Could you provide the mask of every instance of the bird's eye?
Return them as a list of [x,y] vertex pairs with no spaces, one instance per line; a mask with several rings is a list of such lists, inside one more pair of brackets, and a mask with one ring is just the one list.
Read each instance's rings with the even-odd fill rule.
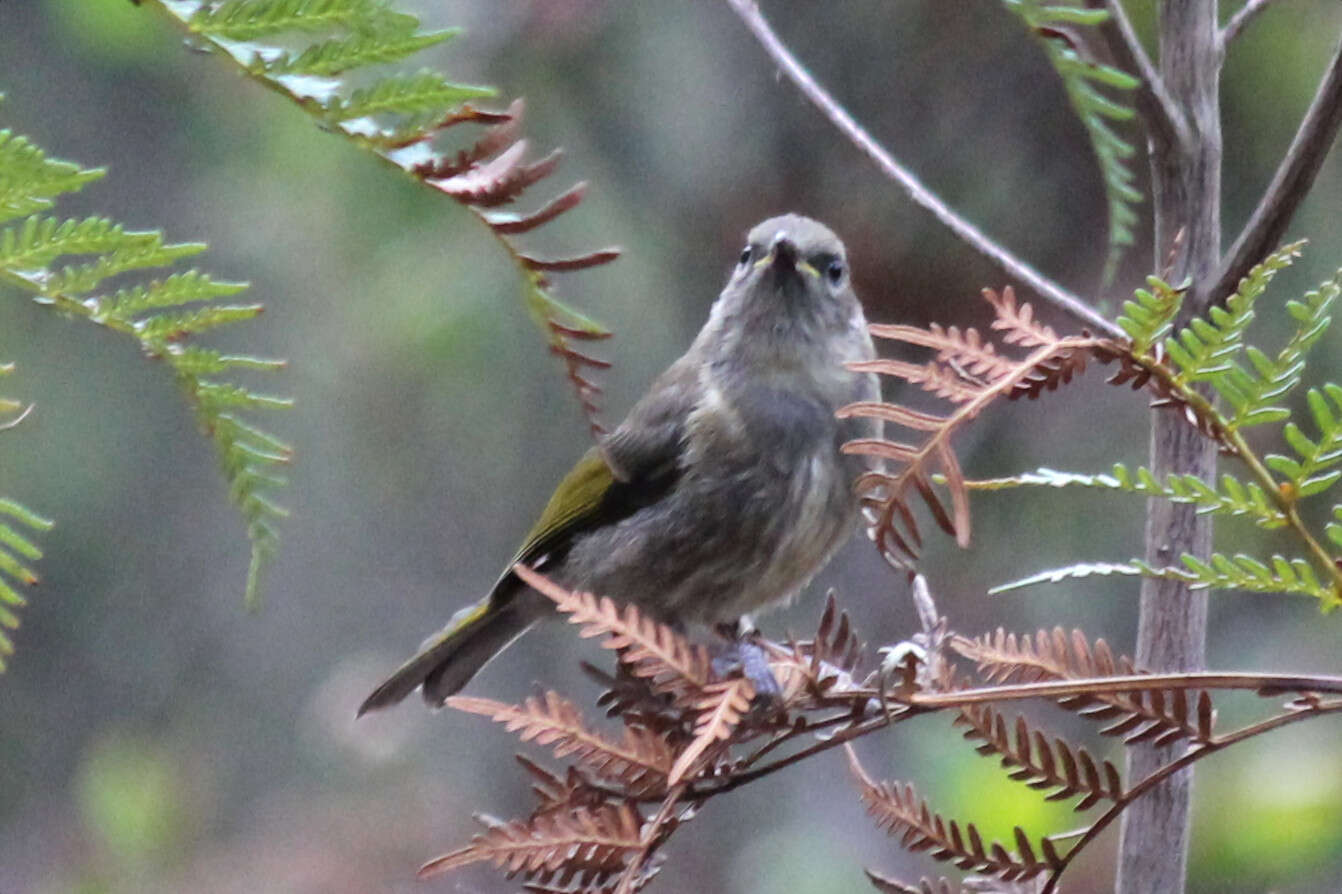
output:
[[739,258],[739,265],[744,266],[750,262],[753,256],[753,246],[747,245],[743,250]]
[[831,261],[827,266],[825,272],[830,283],[837,286],[843,279],[845,272],[845,268],[843,262],[837,259]]

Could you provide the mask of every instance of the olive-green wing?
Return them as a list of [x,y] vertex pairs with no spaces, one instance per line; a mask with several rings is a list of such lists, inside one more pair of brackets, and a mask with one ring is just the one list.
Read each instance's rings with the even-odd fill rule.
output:
[[[548,555],[552,560],[562,554],[576,534],[608,524],[613,524],[662,498],[674,485],[680,471],[679,463],[685,422],[692,408],[696,371],[685,357],[662,374],[624,421],[600,446],[589,449],[560,483],[510,564],[518,562],[533,563]],[[493,592],[503,596],[513,575],[506,571]]]

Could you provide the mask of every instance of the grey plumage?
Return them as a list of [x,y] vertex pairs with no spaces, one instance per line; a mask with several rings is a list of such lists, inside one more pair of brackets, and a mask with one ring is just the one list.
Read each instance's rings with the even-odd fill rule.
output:
[[[858,508],[851,484],[866,467],[864,459],[840,454],[842,442],[879,433],[872,419],[835,419],[839,406],[880,396],[875,375],[854,373],[843,364],[875,356],[861,307],[851,288],[843,245],[827,227],[797,214],[769,219],[754,228],[738,265],[691,347],[655,381],[621,425],[565,479],[517,560],[532,564],[564,586],[635,603],[662,619],[678,623],[718,623],[794,597],[854,530]],[[436,705],[548,610],[548,603],[506,571],[489,595],[463,611],[364,703],[359,712],[395,703],[423,681],[425,699]]]

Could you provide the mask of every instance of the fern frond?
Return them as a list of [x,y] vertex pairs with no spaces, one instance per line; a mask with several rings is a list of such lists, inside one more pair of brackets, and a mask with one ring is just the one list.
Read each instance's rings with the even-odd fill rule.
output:
[[508,872],[543,884],[578,877],[586,884],[601,883],[624,871],[627,861],[640,853],[643,847],[640,832],[644,820],[634,805],[623,802],[618,804],[547,813],[525,820],[500,821],[477,817],[487,828],[467,846],[427,862],[419,871],[419,878],[428,878],[471,863],[488,862]]
[[[940,527],[965,547],[970,539],[969,492],[950,442],[953,435],[997,399],[1035,398],[1062,385],[1085,369],[1088,357],[1110,357],[1114,348],[1104,340],[1085,336],[1064,338],[1035,319],[1029,303],[1018,304],[1010,286],[1000,294],[987,288],[982,294],[995,311],[993,329],[1002,333],[1002,342],[1030,350],[1024,358],[1009,357],[973,329],[872,325],[872,335],[934,350],[937,356],[921,364],[886,359],[848,364],[854,370],[895,376],[923,386],[957,405],[945,416],[888,403],[864,402],[841,407],[837,416],[871,418],[927,436],[920,445],[887,437],[853,440],[842,447],[845,453],[875,457],[894,467],[865,473],[856,484],[872,522],[870,534],[886,558],[902,565],[915,558],[923,540],[909,503],[915,491]],[[932,477],[939,472],[951,496],[949,510],[932,485]]]
[[392,76],[379,81],[368,87],[355,90],[347,97],[336,97],[325,107],[326,117],[335,122],[380,115],[398,115],[410,117],[444,113],[472,99],[493,97],[497,93],[491,88],[457,84],[446,81],[436,73],[425,71],[416,74]]
[[[107,218],[62,219],[36,213],[0,231],[0,283],[31,293],[36,301],[70,316],[85,319],[134,339],[144,354],[167,364],[195,410],[200,425],[215,444],[231,496],[243,515],[253,547],[245,591],[249,606],[257,601],[259,569],[276,550],[277,536],[273,521],[285,513],[266,494],[284,481],[274,470],[289,461],[289,447],[237,416],[237,412],[286,408],[290,401],[254,392],[249,387],[209,378],[237,370],[277,370],[283,362],[241,355],[229,355],[190,342],[195,335],[257,316],[262,306],[214,303],[243,289],[243,284],[220,281],[198,271],[175,272],[146,283],[123,286],[110,295],[95,292],[105,280],[139,270],[166,268],[205,249],[201,243],[169,243],[158,231],[133,231]],[[6,179],[0,184],[22,206],[47,207],[52,181],[37,175],[34,180]],[[92,178],[91,172],[43,158],[42,165],[53,165],[79,185]]]
[[36,146],[23,136],[6,129],[0,129],[0,222],[46,210],[53,206],[55,198],[65,193],[77,191],[106,174],[104,168],[86,169],[72,163],[48,158],[43,150]]
[[645,616],[632,604],[620,607],[609,598],[578,591],[570,592],[522,564],[516,564],[512,569],[525,583],[554,602],[558,611],[569,616],[569,621],[580,626],[583,638],[603,637],[602,647],[619,652],[620,663],[637,676],[652,681],[656,690],[674,692],[694,704],[710,682],[710,663],[707,651],[701,646],[693,645],[676,631]]
[[302,75],[324,77],[333,77],[355,68],[399,61],[429,47],[448,41],[461,33],[461,28],[419,33],[413,29],[401,34],[354,35],[310,45],[297,54],[286,52],[264,64],[264,70],[272,76],[287,75]]
[[1342,477],[1342,469],[1337,468],[1342,462],[1342,419],[1338,418],[1342,410],[1342,387],[1328,382],[1320,389],[1311,388],[1307,393],[1307,403],[1318,432],[1317,440],[1307,437],[1295,422],[1288,422],[1283,429],[1284,438],[1297,455],[1299,459],[1273,454],[1265,458],[1266,464],[1275,471],[1284,476],[1295,497],[1307,497],[1326,491]]
[[1025,587],[1093,576],[1140,576],[1180,581],[1189,585],[1191,589],[1234,589],[1264,593],[1287,593],[1313,596],[1320,599],[1325,609],[1330,609],[1342,603],[1332,586],[1319,580],[1312,565],[1303,559],[1274,555],[1267,563],[1246,554],[1227,555],[1214,552],[1206,562],[1186,553],[1181,558],[1182,566],[1153,566],[1137,558],[1123,563],[1081,563],[1040,572],[1034,575],[994,587],[989,592],[994,595]]
[[[144,0],[267,87],[291,99],[327,132],[339,134],[382,160],[467,207],[499,240],[522,275],[524,299],[551,349],[561,360],[594,434],[604,431],[597,417],[600,389],[589,374],[608,365],[585,352],[580,342],[608,337],[610,333],[558,300],[549,275],[585,269],[615,259],[619,249],[605,249],[557,259],[540,258],[520,249],[513,238],[551,221],[579,204],[586,188],[581,183],[529,213],[505,214],[493,210],[514,202],[557,168],[559,152],[528,162],[526,141],[516,138],[523,106],[518,101],[505,112],[481,111],[470,103],[497,93],[492,87],[454,83],[435,71],[388,70],[384,67],[460,34],[459,28],[425,32],[415,17],[394,11],[386,0]],[[449,150],[439,137],[463,122],[486,127],[485,135],[465,149]]]
[[[29,587],[36,585],[40,580],[27,563],[35,562],[42,557],[42,552],[26,535],[17,530],[16,525],[28,531],[45,532],[55,523],[38,515],[13,499],[0,498],[0,673],[5,672],[7,659],[15,650],[7,631],[18,629],[20,622],[16,612],[26,605],[26,600],[11,583]],[[0,414],[18,414],[0,424],[0,432],[12,429],[25,419],[33,407],[8,398],[0,397]],[[0,367],[0,376],[9,375],[14,369],[13,363],[2,363]]]
[[50,530],[54,522],[40,516],[13,500],[0,497],[0,674],[6,670],[6,658],[14,653],[14,647],[7,632],[17,629],[20,623],[17,611],[26,605],[26,599],[14,588],[13,584],[29,587],[39,583],[39,578],[26,563],[40,560],[42,551],[24,534],[17,530],[16,525],[31,531],[44,532]]
[[677,758],[668,777],[668,785],[675,786],[688,777],[714,745],[730,738],[733,731],[749,708],[754,694],[753,685],[745,677],[707,684],[695,707],[698,713],[695,723],[693,739]]
[[[1105,640],[1098,638],[1092,646],[1079,629],[1069,635],[1060,628],[1038,631],[1033,637],[1011,634],[1000,628],[992,634],[973,638],[953,637],[952,649],[977,664],[980,673],[995,684],[1026,683],[1050,680],[1075,680],[1141,674],[1126,655],[1115,658]],[[1104,735],[1121,736],[1129,743],[1151,739],[1160,744],[1183,739],[1204,743],[1211,740],[1214,714],[1208,693],[1198,692],[1190,705],[1188,691],[1181,689],[1163,689],[1156,685],[1139,691],[1062,698],[1056,703],[1089,719],[1113,722],[1099,731]]]
[[861,766],[850,746],[845,746],[852,771],[858,781],[862,800],[879,827],[893,835],[900,835],[902,846],[911,850],[926,850],[933,859],[953,862],[958,868],[991,874],[1005,880],[1028,879],[1060,867],[1061,860],[1051,840],[1045,836],[1039,840],[1040,856],[1036,855],[1034,847],[1024,832],[1018,827],[1013,831],[1018,853],[1009,853],[1001,843],[994,842],[986,847],[974,823],[965,823],[963,833],[959,823],[932,812],[925,800],[920,799],[912,785],[873,781]]
[[235,41],[249,41],[294,30],[305,31],[320,31],[342,26],[353,28],[375,21],[378,12],[386,6],[385,0],[227,0],[217,3],[188,1],[180,6],[188,16],[192,30],[204,36]]
[[1016,14],[1041,41],[1047,57],[1062,81],[1070,104],[1087,132],[1103,178],[1109,218],[1108,253],[1102,279],[1106,284],[1111,280],[1124,249],[1135,241],[1133,227],[1138,219],[1133,207],[1142,202],[1143,196],[1134,186],[1135,176],[1129,164],[1136,148],[1115,132],[1110,123],[1130,120],[1136,113],[1130,104],[1107,97],[1102,88],[1130,93],[1141,84],[1137,78],[1118,69],[1083,58],[1064,30],[1066,26],[1093,27],[1108,21],[1108,13],[1103,10],[1047,4],[1039,0],[1003,0],[1006,7]]
[[1276,529],[1286,524],[1286,514],[1257,484],[1243,482],[1228,473],[1222,475],[1218,486],[1209,485],[1196,476],[1175,474],[1162,483],[1144,466],[1131,471],[1122,463],[1115,463],[1108,474],[1084,474],[1058,471],[1045,467],[1029,472],[1001,478],[965,481],[970,491],[997,491],[1026,486],[1071,487],[1119,491],[1149,497],[1156,497],[1196,506],[1198,513],[1229,517],[1247,517],[1264,529]]
[[1287,301],[1287,311],[1297,323],[1295,331],[1276,357],[1272,358],[1252,345],[1246,347],[1246,356],[1253,371],[1238,368],[1229,372],[1221,388],[1236,410],[1226,426],[1232,431],[1245,427],[1283,421],[1290,417],[1289,409],[1272,405],[1298,386],[1301,380],[1307,353],[1328,329],[1331,321],[1330,311],[1342,288],[1342,270],[1335,277],[1304,296],[1302,300]]
[[1023,716],[1018,714],[1013,724],[1009,724],[1004,715],[984,703],[961,708],[953,723],[968,727],[964,738],[981,741],[976,747],[979,754],[999,754],[1003,768],[1014,768],[1008,777],[1037,790],[1051,790],[1045,800],[1060,800],[1082,795],[1073,809],[1079,813],[1104,800],[1116,802],[1123,797],[1123,788],[1118,769],[1108,759],[1098,762],[1083,748],[1075,748],[1057,737],[1052,742],[1040,732],[1031,728]]
[[455,709],[483,715],[505,726],[509,732],[519,732],[522,741],[533,741],[553,748],[556,756],[562,758],[571,756],[596,773],[621,785],[630,793],[642,796],[666,791],[667,777],[672,768],[672,753],[663,739],[637,726],[626,725],[623,741],[615,742],[589,728],[577,706],[553,691],[546,691],[543,696],[528,697],[522,705],[510,705],[488,699],[460,696],[449,697],[447,704]]
[[1147,354],[1152,346],[1159,343],[1169,334],[1182,302],[1186,290],[1174,288],[1156,276],[1151,276],[1147,278],[1148,289],[1137,289],[1134,293],[1134,298],[1124,303],[1122,313],[1116,321],[1131,340],[1133,353]]
[[[1234,380],[1226,375],[1235,369],[1237,357],[1243,346],[1243,333],[1255,316],[1254,305],[1276,273],[1289,266],[1301,253],[1304,241],[1284,245],[1255,266],[1240,282],[1236,292],[1226,299],[1224,306],[1215,305],[1210,308],[1207,319],[1196,317],[1186,327],[1163,341],[1166,351],[1179,369],[1179,379],[1183,382],[1210,381],[1220,391],[1222,385]],[[1229,393],[1227,398],[1235,402]]]

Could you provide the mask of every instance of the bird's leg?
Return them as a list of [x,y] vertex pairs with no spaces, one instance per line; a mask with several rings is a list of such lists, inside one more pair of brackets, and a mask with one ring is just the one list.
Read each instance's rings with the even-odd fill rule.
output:
[[725,676],[737,670],[752,684],[756,693],[756,699],[768,707],[781,705],[782,690],[770,668],[765,650],[758,642],[759,634],[748,616],[742,616],[737,622],[715,624],[715,632],[726,641],[717,652],[712,662],[713,671],[719,676]]

